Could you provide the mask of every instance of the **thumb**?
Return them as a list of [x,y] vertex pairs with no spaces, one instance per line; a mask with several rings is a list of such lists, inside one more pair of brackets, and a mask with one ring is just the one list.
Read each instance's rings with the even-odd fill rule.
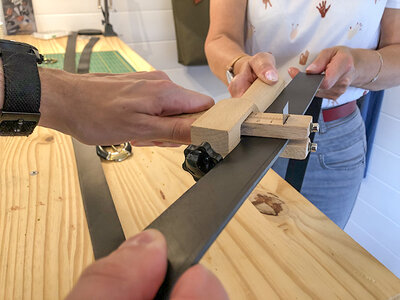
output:
[[222,285],[216,276],[201,265],[195,265],[189,269],[180,277],[172,291],[171,296],[171,300],[177,300],[190,299],[194,300],[207,299],[229,299],[227,294]]
[[95,262],[84,271],[81,276],[76,285],[68,296],[67,300],[78,299],[152,299],[156,294],[165,276],[167,267],[167,250],[166,241],[162,234],[155,230],[146,230],[123,243],[120,248],[108,256]]
[[147,140],[151,141],[170,142],[177,144],[191,144],[191,125],[195,120],[195,118],[164,117],[149,116],[149,122],[152,124],[151,129],[151,133],[146,134]]
[[263,52],[255,55],[249,62],[253,71],[257,76],[259,78],[266,83],[270,85],[274,84],[278,81],[279,77],[275,64],[275,58],[271,53],[267,52]]

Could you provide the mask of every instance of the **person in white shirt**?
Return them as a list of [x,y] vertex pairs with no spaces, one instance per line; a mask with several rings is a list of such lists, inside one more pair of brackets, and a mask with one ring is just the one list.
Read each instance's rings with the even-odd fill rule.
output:
[[[280,76],[288,82],[300,71],[315,74],[325,72],[325,77],[316,96],[322,99],[322,108],[319,120],[321,131],[314,137],[319,150],[310,157],[301,192],[307,198],[339,226],[344,228],[353,208],[364,172],[366,146],[364,125],[355,101],[371,90],[380,90],[400,85],[400,0],[319,0],[315,1],[305,0],[292,1],[286,0],[215,0],[210,2],[210,27],[205,49],[210,68],[216,76],[227,84],[226,71],[231,67],[234,77],[228,88],[233,97],[241,96],[257,77],[269,84],[274,84]],[[285,176],[287,161],[279,159],[274,168],[279,174]]]

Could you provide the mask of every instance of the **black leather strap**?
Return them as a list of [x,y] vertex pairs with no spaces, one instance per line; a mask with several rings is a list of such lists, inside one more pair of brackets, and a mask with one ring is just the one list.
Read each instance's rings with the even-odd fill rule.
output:
[[72,32],[68,37],[65,55],[64,58],[64,71],[66,71],[72,73],[76,73],[76,62],[75,64],[76,56],[76,42],[78,34],[77,32]]
[[101,164],[100,159],[97,155],[94,146],[85,145],[73,138],[73,143],[78,171],[80,187],[93,250],[95,259],[99,259],[108,255],[119,247],[125,240],[125,236],[111,195]]
[[[167,241],[168,253],[168,268],[166,277],[157,295],[156,299],[167,299],[176,281],[183,272],[198,262],[242,204],[283,150],[288,141],[286,140],[254,137],[241,137],[241,142],[224,160],[217,165],[186,192],[146,228],[156,228],[163,233]],[[265,112],[281,112],[288,100],[291,114],[304,114],[315,94],[323,78],[321,75],[307,75],[300,72]]]
[[[290,159],[288,165],[285,177],[285,180],[295,188],[299,193],[301,190],[309,160],[310,154],[304,160],[300,160]],[[317,123],[318,121],[321,108],[322,100],[323,99],[315,97],[312,102],[305,114],[313,116],[313,123]],[[315,133],[310,133],[310,139],[312,143],[314,139]]]
[[[78,141],[72,138],[75,154],[82,197],[84,206],[95,259],[98,259],[108,255],[113,251],[117,249],[122,242],[125,241],[125,236],[110,192],[101,164],[100,158],[97,156],[95,147],[82,144]],[[64,66],[64,70],[73,70],[75,73],[75,49],[72,45],[76,45],[77,34],[73,34],[68,38],[67,51],[65,55]],[[79,63],[78,68],[83,73],[89,73],[91,50],[99,38],[91,38],[89,42],[85,47]]]
[[78,66],[78,72],[76,73],[83,74],[87,73],[89,72],[91,56],[94,45],[99,41],[99,38],[97,37],[91,37],[89,41],[84,48],[82,52]]

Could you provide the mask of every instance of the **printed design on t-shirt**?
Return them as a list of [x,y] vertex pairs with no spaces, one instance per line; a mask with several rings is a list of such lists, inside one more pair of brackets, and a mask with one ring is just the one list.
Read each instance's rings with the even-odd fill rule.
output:
[[334,107],[339,105],[339,102],[337,100],[331,99],[327,99],[328,101],[328,106],[330,106]]
[[265,4],[265,9],[269,8],[268,7],[268,3],[271,8],[272,6],[271,1],[269,0],[263,0],[264,6]]
[[354,26],[351,26],[349,27],[348,36],[347,36],[349,40],[353,38],[358,32],[362,30],[362,23],[360,22],[356,22],[358,23]]
[[196,5],[203,1],[204,0],[193,0],[194,4]]
[[297,37],[298,33],[298,30],[299,24],[293,24],[292,22],[292,29],[290,35],[290,39],[293,40]]
[[324,18],[326,15],[331,6],[331,5],[330,3],[328,7],[325,5],[327,5],[327,1],[323,0],[325,1],[321,1],[316,8],[317,8],[320,13],[322,18]]
[[255,32],[255,26],[254,26],[249,22],[247,22],[247,33],[246,38],[247,40],[251,40]]
[[299,64],[304,66],[305,64],[306,66],[307,62],[309,55],[310,54],[308,50],[304,51],[306,52],[300,54]]

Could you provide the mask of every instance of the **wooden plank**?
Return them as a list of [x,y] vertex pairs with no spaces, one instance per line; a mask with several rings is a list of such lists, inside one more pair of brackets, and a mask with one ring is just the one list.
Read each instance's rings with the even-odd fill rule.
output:
[[311,150],[310,148],[311,146],[311,142],[309,138],[305,138],[307,139],[299,140],[289,140],[288,144],[280,155],[280,157],[292,159],[303,160],[305,159]]
[[243,95],[241,98],[250,100],[255,104],[256,110],[253,112],[264,112],[274,101],[281,92],[282,92],[286,85],[286,81],[279,79],[277,83],[271,86],[266,84],[262,81],[260,79],[256,79],[256,80],[251,86]]
[[[70,137],[50,129],[38,127],[30,137],[0,137],[0,299],[63,299],[71,289],[85,267],[93,261],[93,253],[80,193],[74,154]],[[153,70],[152,66],[145,61],[117,38],[102,38],[95,47],[93,51],[105,51],[118,50],[121,54],[136,70],[143,71]],[[34,44],[43,54],[64,53],[67,39],[61,38],[48,41],[36,39],[30,36],[12,36],[13,40]],[[77,42],[77,52],[81,51],[88,40],[79,38]]]
[[[246,202],[209,250],[201,262],[216,274],[223,283],[232,299],[386,299],[400,292],[400,281],[382,265],[303,197],[271,170],[261,182],[250,198],[267,197],[275,196],[280,202],[282,210],[272,204],[277,211],[276,215],[266,216],[262,214],[248,201]],[[104,164],[110,185],[114,187],[113,197],[120,200],[116,203],[125,233],[129,236],[136,233],[146,226],[194,183],[190,175],[180,168],[183,147],[179,149],[155,149],[150,152],[146,149],[136,147],[133,159],[119,164]]]
[[[400,293],[400,280],[389,271],[271,170],[262,181],[252,197],[274,197],[279,199],[282,210],[275,215],[262,215],[250,202],[246,202],[207,253],[201,262],[209,268],[220,278],[232,299],[387,299]],[[51,130],[39,127],[29,138],[0,137],[0,246],[0,299],[61,299],[67,294],[85,266],[91,262],[93,257],[80,195],[72,147],[69,137]],[[184,147],[172,149],[148,148],[135,148],[133,157],[122,163],[104,163],[103,166],[126,236],[132,236],[144,228],[194,183],[190,175],[181,169]],[[44,42],[16,35],[15,39],[40,44],[40,50],[58,54],[60,45],[65,45],[65,39]],[[114,42],[104,39],[97,50],[120,50],[111,46]],[[142,69],[149,70],[152,66],[145,64]],[[126,55],[137,55],[126,50]]]
[[240,142],[241,126],[244,120],[253,112],[263,112],[269,107],[282,91],[285,85],[284,81],[280,79],[276,84],[272,86],[268,85],[257,79],[241,98],[237,98],[225,99],[219,102],[205,113],[192,124],[191,133],[192,143],[198,145],[204,142],[208,142],[215,151],[224,157],[230,153]]
[[312,116],[302,115],[289,115],[289,116],[285,124],[283,124],[283,114],[261,113],[253,113],[242,123],[241,130],[241,135],[249,136],[268,137],[286,139],[294,140],[297,139],[304,139],[309,138],[312,121]]
[[65,297],[85,267],[93,261],[93,253],[80,194],[78,181],[74,164],[74,158],[71,141],[69,137],[55,131],[38,127],[30,137],[0,137],[0,299],[56,299]]
[[199,145],[203,142],[208,142],[215,151],[224,157],[230,153],[240,142],[241,130],[241,125],[246,118],[250,115],[254,108],[254,104],[250,101],[238,98],[232,98],[219,101],[210,109],[198,118],[191,126],[191,139],[193,144]]

